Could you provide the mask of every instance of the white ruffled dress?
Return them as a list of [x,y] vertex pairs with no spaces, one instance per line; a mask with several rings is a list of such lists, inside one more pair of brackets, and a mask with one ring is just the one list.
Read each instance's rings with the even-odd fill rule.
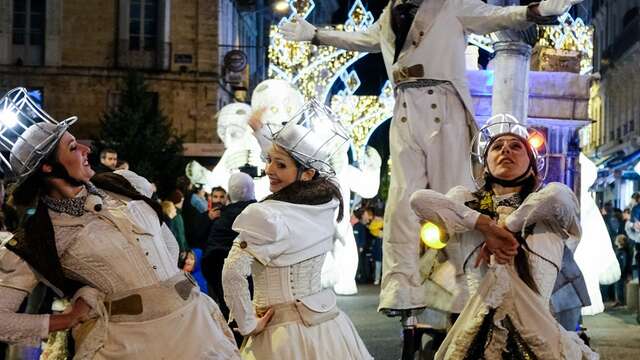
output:
[[[455,187],[446,196],[431,190],[420,190],[411,197],[412,208],[421,219],[436,222],[444,227],[451,238],[444,251],[456,272],[456,295],[450,311],[461,313],[437,353],[436,359],[465,359],[487,315],[492,312],[492,332],[484,346],[484,359],[502,359],[511,326],[521,341],[539,359],[598,359],[598,355],[582,342],[577,334],[564,330],[550,312],[550,300],[558,270],[561,266],[564,246],[574,250],[580,238],[578,203],[571,189],[560,183],[551,183],[541,190],[529,195],[517,209],[497,209],[499,216],[498,223],[504,223],[511,232],[522,232],[530,225],[535,225],[533,233],[526,237],[526,243],[535,254],[527,252],[532,276],[541,294],[532,291],[519,277],[513,265],[492,265],[483,271],[473,268],[476,256],[471,252],[484,241],[484,236],[473,228],[480,214],[463,204],[474,199],[472,192],[463,187]],[[502,199],[494,195],[494,204]],[[468,257],[467,266],[463,264]]]
[[[230,317],[236,320],[240,332],[247,336],[241,350],[242,359],[303,359],[307,360],[336,359],[372,359],[349,318],[335,307],[335,295],[332,290],[321,288],[321,270],[325,254],[332,249],[335,229],[335,214],[338,204],[335,200],[322,205],[302,205],[273,200],[268,200],[248,206],[236,220],[232,228],[239,234],[225,263],[223,273],[223,284],[226,303],[231,311]],[[282,319],[285,314],[279,312],[278,308],[301,301],[307,308],[320,312],[332,309],[338,313],[336,317],[312,326],[305,325],[299,318]],[[261,311],[274,306],[275,313],[266,329],[257,335],[248,335],[255,329],[257,321],[256,311]],[[250,274],[253,278],[254,290],[253,303],[250,296],[247,279]]]

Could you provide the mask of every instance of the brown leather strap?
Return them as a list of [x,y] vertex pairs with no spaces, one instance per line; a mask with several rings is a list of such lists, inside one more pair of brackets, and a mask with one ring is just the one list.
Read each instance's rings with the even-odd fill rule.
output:
[[419,79],[424,77],[424,69],[422,64],[418,64],[407,67],[403,67],[400,69],[393,72],[394,82],[397,84],[412,78]]
[[[104,302],[105,307],[111,316],[124,315],[139,315],[143,313],[145,308],[143,298],[143,296],[139,294],[131,294],[131,295],[115,300]],[[187,277],[188,278],[177,282],[173,287],[175,291],[184,302],[189,298],[191,291],[195,286],[195,279]],[[151,300],[148,296],[146,298],[147,303]]]
[[142,297],[138,294],[134,294],[124,298],[112,301],[105,301],[105,306],[110,315],[137,315],[142,314],[143,310],[143,306]]

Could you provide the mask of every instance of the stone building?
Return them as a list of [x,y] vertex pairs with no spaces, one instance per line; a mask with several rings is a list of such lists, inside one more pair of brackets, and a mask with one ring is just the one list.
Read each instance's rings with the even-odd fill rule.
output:
[[598,192],[599,202],[612,201],[616,207],[625,208],[632,192],[638,189],[638,174],[633,170],[640,157],[640,0],[593,0],[592,9],[592,19],[595,29],[594,70],[597,80],[593,83],[591,91],[590,114],[593,124],[582,130],[581,139],[581,146],[586,155],[596,162],[601,169],[598,180],[592,189]]
[[[226,52],[236,47],[244,50],[244,45],[253,44],[265,34],[262,14],[254,10],[265,1],[252,1],[243,8],[239,8],[234,0],[98,0],[0,0],[0,90],[5,91],[18,85],[40,91],[44,108],[57,119],[76,114],[80,120],[74,127],[74,132],[80,139],[87,139],[98,131],[99,120],[104,112],[118,103],[121,81],[129,70],[134,69],[144,72],[149,91],[156,96],[159,109],[171,119],[175,130],[185,136],[186,145],[207,145],[206,152],[213,156],[217,148],[209,146],[220,142],[216,137],[214,116],[220,106],[229,101],[230,87],[223,82],[222,60]],[[264,77],[264,55],[258,48],[247,53],[247,61],[252,71],[248,76]]]

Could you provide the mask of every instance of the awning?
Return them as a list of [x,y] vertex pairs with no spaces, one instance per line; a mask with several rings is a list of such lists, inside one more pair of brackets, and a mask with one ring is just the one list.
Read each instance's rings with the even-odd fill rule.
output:
[[622,175],[622,179],[627,180],[636,181],[640,181],[640,174],[639,174],[634,170],[626,170],[628,171],[623,171]]
[[593,184],[589,187],[589,191],[592,192],[601,192],[605,190],[606,184],[607,186],[610,182],[612,178],[615,180],[613,177],[613,174],[606,170],[600,170],[596,179]]
[[605,166],[611,170],[625,170],[630,167],[633,167],[640,159],[640,150],[637,150],[627,155],[618,157],[617,157],[607,162]]

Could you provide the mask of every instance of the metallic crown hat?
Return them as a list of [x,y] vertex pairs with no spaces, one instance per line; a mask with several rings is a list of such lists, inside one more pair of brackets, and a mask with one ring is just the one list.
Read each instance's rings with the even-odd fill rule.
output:
[[335,176],[335,170],[331,164],[334,156],[345,151],[350,138],[347,130],[339,121],[337,116],[328,108],[315,100],[311,100],[280,129],[274,129],[267,125],[272,134],[273,143],[283,148],[297,161],[305,167],[317,170],[321,176]]
[[22,182],[37,169],[42,160],[51,153],[67,129],[78,119],[74,116],[58,122],[38,106],[29,95],[25,88],[19,87],[9,91],[0,100],[0,151],[10,152],[8,158],[1,152],[0,157],[3,166],[8,172],[9,177],[14,178],[18,184]]
[[534,128],[523,125],[513,116],[509,114],[498,114],[491,117],[472,139],[470,152],[471,162],[471,171],[474,182],[478,188],[484,187],[484,173],[487,166],[486,161],[486,157],[490,144],[499,137],[506,135],[512,135],[521,139],[527,146],[529,152],[532,156],[534,163],[533,165],[537,171],[539,182],[542,183],[546,177],[548,169],[548,163],[547,159],[548,155],[546,140],[543,134]]

